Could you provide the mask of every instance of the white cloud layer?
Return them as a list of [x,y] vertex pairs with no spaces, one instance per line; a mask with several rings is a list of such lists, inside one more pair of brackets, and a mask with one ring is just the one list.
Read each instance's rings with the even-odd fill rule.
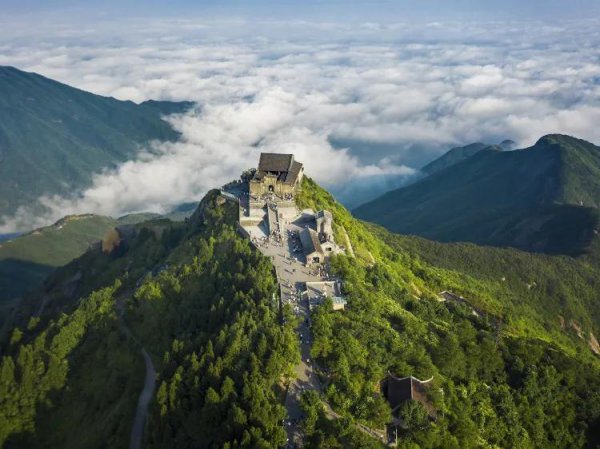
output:
[[[600,142],[600,28],[596,21],[565,23],[553,26],[538,23],[422,24],[354,24],[282,22],[205,22],[192,19],[85,24],[77,27],[59,22],[34,28],[0,21],[0,62],[38,73],[92,92],[135,101],[150,99],[193,100],[199,104],[197,111],[169,119],[184,136],[181,142],[158,145],[115,170],[95,175],[90,188],[69,198],[40,198],[50,213],[35,218],[24,208],[14,217],[5,217],[0,233],[45,224],[67,213],[93,212],[112,215],[141,210],[164,211],[179,203],[199,198],[208,190],[238,176],[241,170],[255,165],[259,151],[293,152],[307,167],[308,174],[332,189],[352,205],[360,196],[347,180],[360,176],[360,188],[376,193],[396,186],[415,173],[414,168],[451,146],[476,141],[497,142],[509,137],[525,147],[546,133],[567,133],[596,142]],[[336,140],[348,143],[346,150],[331,146]]]

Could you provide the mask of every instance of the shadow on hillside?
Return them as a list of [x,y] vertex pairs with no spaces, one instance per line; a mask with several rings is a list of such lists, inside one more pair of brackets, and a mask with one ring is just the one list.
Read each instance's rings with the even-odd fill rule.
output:
[[47,276],[54,271],[56,267],[10,258],[4,260],[0,260],[0,302],[9,301],[13,299],[22,297],[28,293],[40,287]]
[[[599,212],[595,209],[572,205],[553,205],[537,211],[513,224],[512,230],[505,235],[508,246],[513,246],[519,249],[553,255],[565,255],[577,257],[590,252],[593,241],[597,240],[600,223]],[[492,241],[491,244],[498,243]]]

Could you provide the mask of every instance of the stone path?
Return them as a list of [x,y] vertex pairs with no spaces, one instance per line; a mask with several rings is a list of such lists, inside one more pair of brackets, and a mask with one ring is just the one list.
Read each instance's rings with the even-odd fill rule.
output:
[[302,433],[299,425],[302,418],[302,411],[300,405],[300,397],[305,390],[316,390],[321,392],[321,386],[317,375],[314,371],[310,356],[311,340],[309,322],[310,318],[307,298],[299,293],[304,289],[304,282],[321,281],[323,279],[304,265],[305,261],[303,253],[297,250],[302,247],[296,237],[290,237],[289,231],[301,231],[303,224],[296,222],[289,223],[279,218],[282,234],[281,242],[258,243],[257,247],[264,255],[270,258],[275,268],[281,291],[281,304],[290,304],[301,322],[295,330],[300,340],[301,360],[296,367],[296,377],[288,388],[285,403],[288,416],[286,427],[290,447],[301,447],[303,439]]
[[[310,316],[308,299],[299,293],[304,290],[304,282],[326,280],[305,266],[305,260],[299,240],[295,237],[290,236],[290,232],[298,232],[304,228],[307,213],[300,214],[296,209],[295,219],[288,221],[279,214],[276,221],[281,232],[281,240],[277,243],[272,237],[265,241],[261,238],[252,240],[260,252],[270,258],[275,268],[281,292],[281,304],[290,304],[300,322],[296,330],[300,343],[301,360],[295,369],[296,378],[289,385],[285,401],[285,405],[288,416],[285,425],[288,436],[288,447],[293,448],[303,447],[303,435],[300,425],[303,415],[300,404],[300,399],[303,392],[309,390],[315,390],[322,394],[322,386],[316,373],[311,358],[310,352],[312,341],[310,333]],[[357,422],[357,429],[385,443],[385,436]],[[338,419],[342,417],[334,412],[328,404],[324,402],[326,415],[331,419]],[[347,233],[343,230],[349,254],[354,258],[354,253]],[[246,228],[251,237],[258,237],[257,226]],[[270,217],[270,222],[275,222],[274,218]],[[288,209],[285,216],[290,217]]]
[[348,235],[344,227],[341,228],[343,234],[346,247],[349,256],[353,258],[355,257],[355,254]]
[[130,437],[130,449],[140,449],[143,436],[144,428],[148,412],[149,405],[154,393],[156,380],[157,376],[151,358],[146,350],[142,347],[141,352],[145,362],[145,377],[144,386],[138,400],[134,422]]

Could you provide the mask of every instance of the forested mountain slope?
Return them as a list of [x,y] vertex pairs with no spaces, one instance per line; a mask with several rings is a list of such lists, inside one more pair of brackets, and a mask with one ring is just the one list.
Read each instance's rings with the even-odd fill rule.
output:
[[153,140],[176,140],[180,135],[165,121],[161,119],[162,115],[183,111],[191,107],[190,103],[150,102],[139,104],[96,95],[68,86],[33,73],[24,72],[12,67],[0,66],[0,216],[11,214],[20,206],[29,205],[41,195],[70,194],[75,189],[89,185],[91,174],[113,166],[134,156],[139,148]]
[[[15,318],[13,330],[2,339],[3,360],[0,369],[0,438],[6,448],[70,448],[125,447],[143,375],[138,341],[150,352],[158,374],[156,394],[151,404],[145,448],[279,448],[285,444],[283,390],[299,355],[294,315],[288,306],[281,311],[276,300],[278,288],[271,263],[236,232],[237,205],[210,191],[189,221],[180,224],[159,218],[139,224],[65,266],[49,277],[43,291],[24,302]],[[331,259],[332,272],[341,277],[348,304],[346,310],[333,312],[330,301],[315,309],[311,317],[312,356],[324,386],[322,398],[313,390],[304,400],[305,417],[302,424],[308,448],[380,448],[382,444],[358,431],[356,422],[378,429],[390,422],[391,412],[378,387],[387,374],[434,379],[426,395],[436,411],[436,422],[429,421],[421,404],[413,402],[399,410],[406,426],[399,431],[399,448],[515,448],[594,448],[600,441],[600,361],[575,331],[563,330],[556,314],[579,323],[582,333],[597,332],[597,306],[586,298],[564,297],[563,292],[586,293],[570,275],[555,279],[555,289],[545,289],[556,272],[533,271],[546,296],[499,288],[494,276],[458,263],[453,267],[425,257],[426,251],[404,243],[383,229],[359,221],[310,179],[304,178],[298,206],[332,211],[337,242],[352,245],[355,257],[340,255]],[[465,302],[441,301],[438,295],[444,289],[467,297]],[[333,420],[323,407],[324,400],[343,418]],[[594,275],[593,267],[587,273],[574,264],[570,269],[582,276]],[[514,282],[520,281],[513,272],[498,274]],[[44,313],[35,317],[42,301]],[[127,325],[135,341],[123,331]]]
[[32,316],[42,297],[33,297],[23,305],[16,323],[21,323],[2,344],[3,360],[0,369],[0,446],[10,448],[75,448],[126,447],[143,374],[137,345],[122,329],[126,324],[151,355],[158,372],[158,387],[151,411],[145,447],[280,447],[286,442],[282,421],[286,409],[278,403],[279,385],[299,353],[290,318],[284,326],[273,295],[277,290],[271,264],[236,233],[233,226],[237,210],[213,192],[209,193],[188,224],[157,220],[138,225],[105,253],[98,247],[54,274],[42,295],[46,303],[42,316]]
[[[399,412],[407,426],[399,435],[399,448],[465,448],[488,447],[524,448],[595,447],[600,441],[600,400],[599,361],[588,346],[589,331],[599,331],[597,293],[598,265],[571,263],[569,258],[548,260],[545,256],[506,251],[500,256],[491,252],[489,256],[494,262],[473,268],[480,261],[466,251],[464,263],[451,263],[462,258],[459,250],[443,264],[438,258],[424,258],[425,251],[378,227],[355,221],[330,195],[309,183],[301,200],[304,205],[332,210],[335,222],[347,229],[358,258],[336,257],[332,263],[335,272],[343,278],[349,307],[342,314],[322,306],[313,316],[313,356],[328,374],[327,398],[333,408],[377,429],[389,420],[389,411],[373,391],[388,372],[399,377],[434,378],[427,394],[439,414],[433,425],[422,407],[414,402]],[[310,400],[307,409],[313,431],[313,447],[336,447],[331,441],[341,441],[342,430],[337,423],[328,422]],[[447,290],[468,299],[464,302],[440,301],[437,293]],[[537,290],[528,290],[525,285],[501,286],[526,281],[528,273]],[[489,248],[475,248],[473,253],[484,259]],[[583,340],[570,325],[572,319],[580,324]],[[519,274],[518,267],[533,265]],[[562,328],[559,313],[567,324]],[[446,249],[447,244],[431,244]],[[443,259],[450,251],[440,251]]]
[[109,217],[91,214],[66,216],[52,225],[38,229],[8,241],[0,243],[0,324],[4,321],[5,306],[8,306],[18,299],[40,287],[45,278],[57,268],[70,262],[84,253],[92,245],[100,242],[107,232],[115,227],[138,223],[150,218],[155,214],[132,214],[116,219]]
[[504,152],[482,150],[464,161],[429,176],[412,185],[388,193],[379,198],[356,209],[356,216],[382,225],[391,231],[407,234],[414,234],[440,241],[468,241],[481,244],[515,247],[532,251],[577,255],[584,252],[596,234],[599,226],[600,188],[600,148],[588,142],[563,135],[550,135],[542,138],[532,147],[524,150]]
[[92,215],[66,217],[53,225],[36,230],[12,240],[0,243],[0,302],[23,296],[26,292],[34,290],[40,286],[44,278],[57,267],[64,265],[85,252],[91,244],[101,239],[108,230],[116,226],[117,220],[108,217]]

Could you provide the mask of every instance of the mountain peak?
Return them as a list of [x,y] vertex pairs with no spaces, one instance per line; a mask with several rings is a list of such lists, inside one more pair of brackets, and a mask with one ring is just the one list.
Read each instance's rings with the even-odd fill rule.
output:
[[441,156],[428,164],[421,168],[421,171],[429,175],[452,166],[484,150],[488,151],[503,151],[509,149],[507,142],[514,142],[505,140],[500,145],[491,145],[487,143],[477,142],[469,144],[465,146],[452,148]]
[[523,249],[554,253],[578,254],[586,249],[597,226],[600,206],[600,148],[589,142],[569,136],[554,134],[542,137],[533,147],[517,151],[486,151],[489,147],[483,148],[474,155],[465,157],[449,169],[438,170],[414,184],[388,193],[379,198],[356,209],[355,213],[360,218],[378,223],[395,232],[414,234],[444,241],[470,241],[481,244],[518,247]]
[[565,146],[572,145],[578,145],[595,146],[592,144],[582,139],[577,138],[569,135],[559,134],[550,134],[542,136],[535,144],[534,147],[554,145],[561,145]]

